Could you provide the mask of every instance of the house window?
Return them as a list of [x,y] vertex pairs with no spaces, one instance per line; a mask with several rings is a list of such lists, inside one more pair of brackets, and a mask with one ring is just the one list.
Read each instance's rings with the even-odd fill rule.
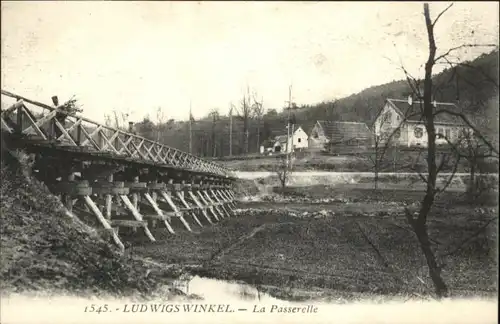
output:
[[298,138],[298,143],[301,143],[301,138]]
[[398,115],[396,117],[398,122],[399,120],[400,122],[400,116]]
[[401,136],[401,132],[399,128],[395,130],[393,136],[395,139],[399,139]]
[[446,129],[445,131],[445,135],[448,140],[452,139],[451,138],[451,131],[450,129]]
[[421,138],[423,135],[423,129],[420,127],[416,127],[414,130],[414,134],[416,138]]
[[317,131],[314,131],[313,133],[313,137],[317,139],[319,137]]
[[383,121],[383,123],[390,122],[392,117],[392,115],[391,111],[387,111],[385,114]]

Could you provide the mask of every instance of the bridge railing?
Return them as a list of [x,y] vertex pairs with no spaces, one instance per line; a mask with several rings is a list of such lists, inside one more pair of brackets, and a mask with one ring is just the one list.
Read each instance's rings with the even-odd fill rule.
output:
[[93,121],[77,114],[71,114],[62,109],[62,106],[54,107],[16,95],[2,89],[0,94],[18,100],[13,105],[1,111],[1,129],[9,133],[23,135],[31,135],[42,141],[58,141],[60,145],[71,146],[87,149],[96,152],[106,152],[116,156],[132,158],[197,171],[201,171],[223,176],[231,176],[230,170],[218,164],[204,160],[191,154],[148,139],[138,135]]

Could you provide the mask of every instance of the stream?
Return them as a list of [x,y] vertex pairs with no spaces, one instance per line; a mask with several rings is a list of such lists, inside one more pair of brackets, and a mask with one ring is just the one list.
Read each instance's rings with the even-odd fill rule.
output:
[[259,292],[255,287],[245,283],[235,282],[230,282],[225,280],[221,280],[206,278],[202,278],[198,276],[195,276],[190,279],[181,279],[174,282],[174,287],[189,295],[193,294],[210,301],[234,301],[236,300],[248,302],[275,302],[282,301],[263,292]]

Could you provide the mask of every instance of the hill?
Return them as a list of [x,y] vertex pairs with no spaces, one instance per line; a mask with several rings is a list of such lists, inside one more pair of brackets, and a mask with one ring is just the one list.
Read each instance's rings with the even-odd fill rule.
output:
[[[498,131],[498,66],[499,52],[498,50],[482,55],[470,62],[466,62],[456,68],[446,69],[432,78],[437,89],[435,99],[439,101],[452,102],[458,102],[466,114],[485,119],[489,121],[488,130],[495,138]],[[360,121],[371,125],[378,111],[383,106],[385,98],[406,98],[411,92],[405,79],[371,87],[333,102],[323,102],[318,104],[295,107],[293,111],[297,124],[302,125],[306,132],[310,131],[316,120]],[[229,118],[225,116],[220,116],[219,120],[214,123],[210,117],[195,121],[193,125],[193,153],[203,156],[229,156]],[[274,109],[268,108],[260,123],[254,118],[248,119],[248,153],[258,152],[259,142],[285,132],[286,114],[278,111],[282,108]],[[164,143],[183,150],[188,150],[189,144],[189,127],[187,122],[180,121],[172,123],[171,129],[165,129],[160,138]],[[238,117],[233,117],[233,127],[232,150],[233,155],[244,154],[246,150],[243,120]]]

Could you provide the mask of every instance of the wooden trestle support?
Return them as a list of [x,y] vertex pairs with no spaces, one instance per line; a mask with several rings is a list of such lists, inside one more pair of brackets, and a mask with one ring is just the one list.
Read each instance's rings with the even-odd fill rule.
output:
[[[72,170],[65,176],[66,180],[53,182],[48,179],[44,181],[52,192],[60,197],[68,211],[81,219],[95,218],[102,227],[109,232],[115,243],[123,250],[124,245],[119,235],[119,228],[131,228],[134,233],[138,230],[143,231],[147,238],[152,242],[156,240],[150,229],[160,226],[170,233],[175,234],[177,224],[189,232],[193,232],[193,226],[203,227],[209,225],[213,225],[223,219],[234,216],[234,194],[231,183],[218,181],[214,178],[199,176],[189,181],[179,179],[190,178],[188,173],[177,171],[175,177],[169,177],[168,172],[155,172],[151,174],[149,168],[126,170],[122,167],[118,168],[111,168],[98,164],[91,165],[79,171]],[[76,179],[78,172],[81,176]]]
[[33,168],[38,179],[44,182],[51,191],[60,198],[70,213],[109,232],[115,243],[123,250],[124,245],[120,237],[120,229],[129,229],[133,232],[142,231],[150,241],[156,241],[151,229],[161,225],[168,233],[175,234],[178,226],[194,233],[193,226],[200,227],[211,225],[233,215],[235,193],[232,187],[235,179],[227,169],[222,166],[137,135],[131,130],[127,131],[100,124],[66,111],[63,105],[58,105],[57,97],[53,96],[54,107],[1,90],[1,94],[17,100],[12,106],[1,111],[2,142],[14,149],[22,149],[36,156],[36,161]]

